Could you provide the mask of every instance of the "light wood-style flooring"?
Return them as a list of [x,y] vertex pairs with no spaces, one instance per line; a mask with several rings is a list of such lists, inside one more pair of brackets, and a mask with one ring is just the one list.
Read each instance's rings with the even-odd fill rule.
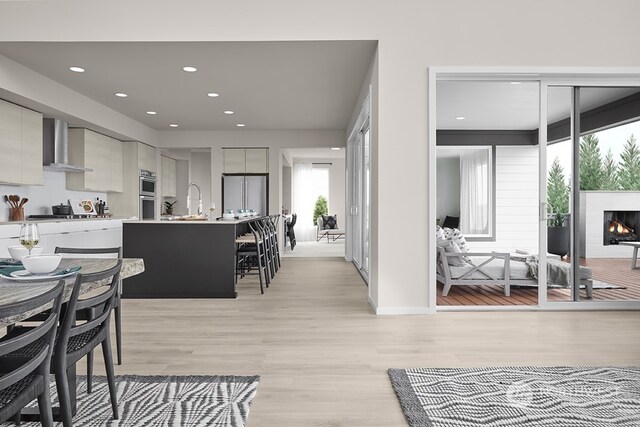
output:
[[[262,296],[254,278],[246,279],[238,286],[239,296],[236,300],[123,300],[124,364],[116,367],[116,374],[156,374],[261,375],[261,382],[249,416],[249,427],[292,426],[405,426],[405,421],[387,376],[387,368],[528,365],[640,365],[640,312],[495,312],[471,313],[453,312],[414,316],[375,316],[367,302],[367,289],[353,266],[338,258],[286,258],[280,273]],[[96,373],[101,373],[101,351],[96,351]],[[85,366],[81,362],[77,371],[83,375]]]

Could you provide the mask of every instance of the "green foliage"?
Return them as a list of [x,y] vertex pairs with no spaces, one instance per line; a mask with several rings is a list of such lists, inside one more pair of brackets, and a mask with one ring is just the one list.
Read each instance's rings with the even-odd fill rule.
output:
[[569,210],[569,196],[570,190],[569,186],[565,181],[564,171],[557,157],[556,157],[550,169],[547,184],[547,203],[552,214],[549,226],[563,226],[565,215]]
[[619,175],[620,189],[628,191],[640,191],[640,149],[637,144],[636,137],[632,134],[627,141],[621,154],[621,160],[619,164]]
[[607,191],[618,191],[620,187],[618,168],[617,164],[613,158],[613,153],[610,148],[603,162],[603,177],[602,184],[600,189]]
[[580,184],[580,190],[600,190],[603,179],[603,167],[598,138],[593,133],[582,137],[580,144],[580,164],[579,168]]
[[172,202],[166,201],[164,202],[165,212],[168,214],[172,214],[174,205],[178,202],[176,201]]
[[313,225],[316,225],[318,216],[324,215],[328,215],[328,207],[326,198],[324,196],[320,195],[317,200],[315,204],[314,212],[313,217]]

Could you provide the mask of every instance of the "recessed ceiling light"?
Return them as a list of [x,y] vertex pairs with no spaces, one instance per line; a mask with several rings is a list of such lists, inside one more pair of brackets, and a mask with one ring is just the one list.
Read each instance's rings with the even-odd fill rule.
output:
[[158,113],[154,111],[147,111],[146,114],[151,115],[155,115]]
[[330,149],[334,151],[338,151],[341,150],[341,147],[331,147]]
[[196,72],[197,70],[197,68],[192,66],[184,66],[182,69],[186,72]]
[[178,127],[178,124],[169,124],[169,126],[174,128]]
[[118,92],[114,94],[117,98],[118,97],[124,98],[128,96],[128,94],[120,92]]
[[213,92],[209,92],[211,93],[207,93],[207,96],[212,97],[218,97],[219,95],[220,94]]
[[235,114],[234,113],[234,111],[229,110],[225,110],[224,113],[224,114],[229,115]]
[[467,118],[464,116],[458,116],[454,119],[459,120],[464,120]]
[[518,81],[511,81],[510,84],[513,85],[519,85],[523,83],[519,81]]
[[85,69],[81,67],[75,66],[71,66],[69,69],[74,72],[78,73],[82,73],[85,72]]
[[245,124],[241,123],[236,124],[237,127],[245,127]]

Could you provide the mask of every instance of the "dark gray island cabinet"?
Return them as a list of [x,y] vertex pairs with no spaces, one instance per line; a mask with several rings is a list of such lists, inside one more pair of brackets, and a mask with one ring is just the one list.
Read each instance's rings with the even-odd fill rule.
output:
[[236,236],[243,234],[248,230],[247,222],[252,220],[240,220],[236,221],[123,221],[123,252],[125,258],[143,258],[145,263],[145,274],[132,277],[123,282],[122,298],[233,298],[237,296],[235,285],[235,264]]

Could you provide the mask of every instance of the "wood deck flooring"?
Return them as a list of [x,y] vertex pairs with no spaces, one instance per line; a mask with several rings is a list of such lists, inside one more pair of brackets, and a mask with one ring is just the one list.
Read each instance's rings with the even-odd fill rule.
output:
[[[116,367],[116,374],[167,375],[261,375],[261,381],[248,418],[248,427],[394,427],[407,425],[386,373],[388,368],[554,365],[640,365],[640,312],[453,312],[419,316],[375,316],[367,301],[367,289],[352,264],[338,258],[285,258],[280,273],[262,296],[254,276],[239,283],[237,299],[126,299],[122,300],[123,320],[123,365]],[[95,352],[96,375],[102,372],[101,350]],[[85,363],[78,363],[78,374],[85,374]]]
[[[640,269],[630,270],[631,263],[629,259],[595,259],[581,260],[581,264],[590,267],[592,271],[593,279],[624,287],[627,289],[594,289],[592,300],[587,300],[585,291],[581,290],[581,300],[587,301],[626,301],[633,300],[640,301]],[[501,286],[488,285],[484,286],[453,286],[446,298],[442,296],[443,284],[438,284],[437,305],[494,305],[498,306],[521,305],[537,305],[537,288],[531,287],[516,288],[511,287],[511,297],[505,297]],[[547,296],[548,301],[556,302],[571,301],[571,294],[569,289],[549,289]]]

